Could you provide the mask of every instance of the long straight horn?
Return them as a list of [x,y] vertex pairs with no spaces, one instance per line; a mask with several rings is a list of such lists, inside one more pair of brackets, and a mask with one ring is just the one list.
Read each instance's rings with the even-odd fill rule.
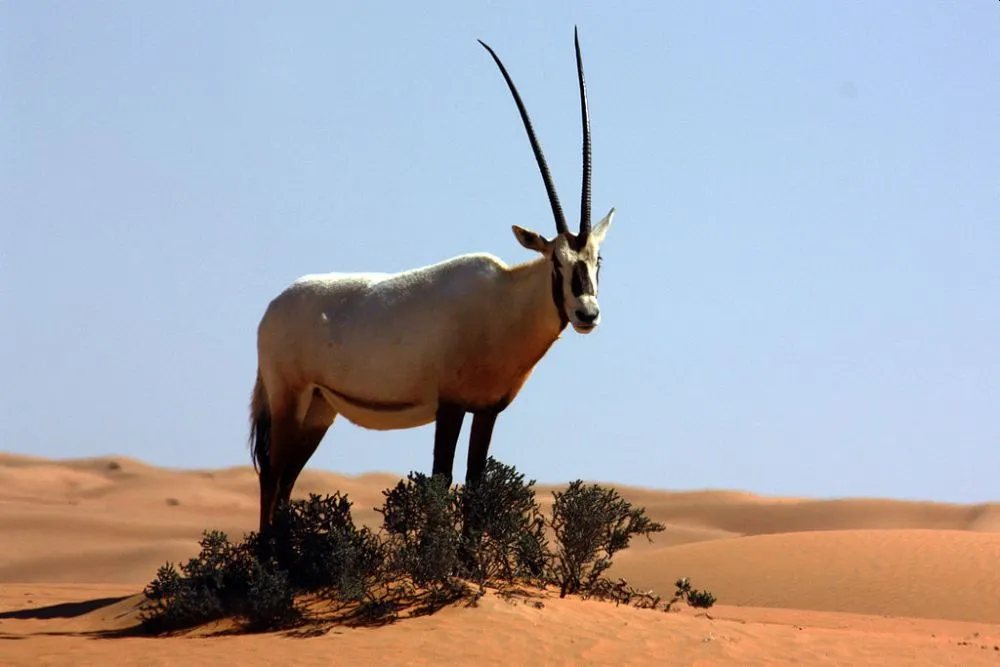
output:
[[516,103],[533,151],[537,164],[545,185],[555,221],[557,231],[560,235],[566,233],[568,229],[563,211],[556,192],[549,169],[540,145],[537,139],[529,116],[516,87],[503,64],[492,48],[481,40],[477,40],[490,54],[498,66],[507,83]]
[[590,126],[585,79],[577,28],[574,27],[574,37],[581,103],[583,134],[583,170],[581,192],[581,202],[579,234],[579,241],[584,243],[591,230],[591,164],[592,160]]

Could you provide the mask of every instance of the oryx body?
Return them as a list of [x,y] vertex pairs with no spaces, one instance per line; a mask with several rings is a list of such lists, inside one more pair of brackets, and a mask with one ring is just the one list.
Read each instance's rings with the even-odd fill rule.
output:
[[499,59],[484,43],[503,74],[516,101],[549,194],[558,233],[552,240],[516,225],[512,229],[520,244],[541,256],[511,267],[490,253],[469,254],[398,273],[335,273],[307,275],[294,282],[271,302],[258,326],[258,372],[251,405],[251,441],[261,485],[261,531],[269,526],[278,502],[288,499],[296,479],[338,414],[364,428],[383,430],[411,428],[436,422],[433,473],[451,476],[458,436],[466,413],[473,415],[466,483],[477,481],[485,465],[495,419],[513,400],[540,359],[569,323],[580,333],[592,331],[601,320],[596,296],[600,249],[614,212],[590,228],[590,152],[589,125],[579,41],[576,45],[584,130],[584,170],[580,233],[569,232],[542,153],[517,90]]

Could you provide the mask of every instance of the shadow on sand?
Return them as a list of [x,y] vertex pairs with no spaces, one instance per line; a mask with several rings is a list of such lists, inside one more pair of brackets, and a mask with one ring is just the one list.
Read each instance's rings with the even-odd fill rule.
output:
[[[60,603],[25,609],[13,610],[0,612],[0,620],[41,620],[76,619],[103,610],[111,611],[111,607],[118,605],[122,607],[117,616],[132,616],[134,606],[127,603],[136,596],[126,596],[104,597],[81,601]],[[21,640],[36,636],[67,636],[101,638],[140,637],[145,635],[137,624],[131,624],[127,627],[101,630],[48,630],[34,629],[23,632],[0,632],[0,640]]]
[[[255,630],[238,623],[234,626],[220,619],[198,626],[157,632],[143,626],[138,613],[142,595],[106,597],[74,602],[66,602],[25,609],[0,612],[0,620],[43,620],[75,619],[100,612],[102,619],[95,619],[96,629],[46,627],[35,627],[21,631],[0,631],[0,640],[21,640],[42,636],[83,637],[95,639],[175,637],[185,636],[201,638],[266,633],[276,633],[291,638],[306,638],[324,635],[336,629],[380,627],[415,618],[432,615],[447,607],[477,607],[485,591],[466,590],[410,592],[406,595],[388,596],[367,605],[333,603],[320,599],[299,599],[304,615],[299,620],[283,628],[267,630]],[[538,591],[517,587],[492,592],[508,602],[534,603],[540,606],[543,596]]]
[[125,600],[131,596],[115,596],[77,602],[60,603],[41,607],[4,612],[0,612],[0,620],[8,619],[27,620],[33,619],[38,620],[65,619],[78,617]]

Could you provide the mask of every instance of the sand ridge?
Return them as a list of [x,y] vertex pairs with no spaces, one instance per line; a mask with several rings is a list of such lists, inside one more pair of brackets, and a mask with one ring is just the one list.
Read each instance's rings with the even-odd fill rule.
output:
[[[24,640],[0,642],[0,664],[99,664],[111,654],[122,664],[174,664],[182,657],[210,661],[244,655],[249,664],[267,664],[262,652],[278,656],[284,643],[295,641],[296,664],[329,663],[333,640],[338,651],[379,651],[388,664],[432,664],[446,659],[508,664],[513,657],[540,664],[642,664],[666,660],[672,664],[773,664],[796,660],[811,664],[862,664],[877,656],[893,656],[899,664],[1000,664],[1000,602],[1000,504],[963,505],[881,499],[836,499],[770,498],[738,491],[663,491],[615,485],[621,493],[668,527],[649,544],[641,538],[617,558],[613,573],[626,576],[633,585],[670,595],[675,578],[689,575],[697,587],[710,589],[721,601],[706,618],[689,609],[669,614],[622,608],[603,603],[547,599],[542,610],[487,597],[477,610],[451,609],[381,629],[337,630],[315,640],[294,640],[278,635],[179,640],[81,639],[127,617],[123,610],[166,560],[176,562],[196,554],[202,530],[218,528],[237,538],[256,526],[258,481],[250,466],[213,470],[168,470],[120,456],[59,461],[0,453],[0,637]],[[307,469],[295,495],[343,491],[354,501],[355,519],[374,527],[381,518],[373,509],[400,476],[383,473],[349,476]],[[552,486],[538,485],[539,501],[550,504]],[[28,648],[52,661],[26,661]]]

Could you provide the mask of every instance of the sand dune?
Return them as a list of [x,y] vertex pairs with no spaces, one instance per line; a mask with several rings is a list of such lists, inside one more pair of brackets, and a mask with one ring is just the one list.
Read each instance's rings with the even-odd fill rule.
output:
[[682,612],[667,614],[571,599],[545,598],[542,607],[487,595],[475,609],[447,608],[435,614],[376,629],[338,629],[313,638],[292,638],[279,634],[152,639],[100,637],[127,626],[133,616],[137,598],[129,587],[109,585],[73,586],[17,584],[0,586],[0,639],[20,639],[0,642],[0,665],[114,665],[170,666],[178,664],[303,665],[356,664],[413,665],[468,664],[495,665],[648,665],[776,665],[789,664],[828,665],[896,664],[919,665],[996,665],[1000,660],[1000,626],[932,620],[894,619],[846,614],[716,606],[711,617]]
[[[664,614],[575,600],[546,599],[542,609],[488,597],[478,609],[448,609],[431,617],[409,620],[389,628],[340,631],[310,641],[273,636],[172,640],[83,640],[79,636],[110,629],[128,619],[129,596],[139,592],[166,560],[179,561],[197,553],[201,531],[216,527],[237,538],[256,526],[257,478],[249,466],[220,470],[170,471],[118,456],[56,461],[0,453],[0,629],[0,636],[26,640],[0,643],[0,664],[104,664],[110,655],[120,664],[173,664],[182,659],[239,659],[262,665],[292,640],[301,664],[328,663],[335,640],[337,656],[364,655],[359,651],[378,651],[380,663],[432,664],[451,659],[506,664],[515,659],[540,664],[620,663],[633,664],[667,660],[670,664],[763,663],[858,664],[889,658],[909,664],[1000,664],[1000,603],[1000,504],[966,505],[874,499],[820,500],[766,497],[731,491],[671,492],[617,486],[621,493],[668,527],[651,545],[641,539],[617,558],[614,573],[627,576],[634,585],[669,594],[677,576],[690,576],[696,586],[711,589],[721,601],[708,619],[692,612]],[[398,481],[399,475],[371,474],[353,477],[311,470],[304,473],[295,494],[345,492],[354,501],[355,520],[376,526],[382,490]],[[550,504],[552,487],[541,486],[539,500]],[[50,662],[28,658],[48,654]]]
[[616,559],[616,572],[656,590],[669,590],[676,573],[682,573],[730,604],[864,613],[871,614],[1000,622],[1000,533],[921,529],[910,528],[804,532],[761,535],[626,552]]

